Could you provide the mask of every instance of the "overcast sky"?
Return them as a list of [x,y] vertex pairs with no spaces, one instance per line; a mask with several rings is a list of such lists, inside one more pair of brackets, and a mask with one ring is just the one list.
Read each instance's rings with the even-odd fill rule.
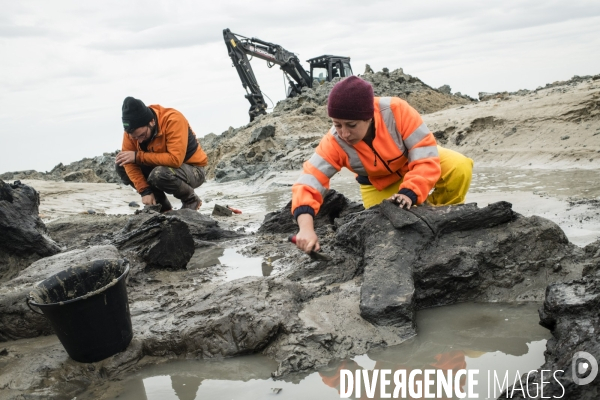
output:
[[[279,44],[298,55],[302,61],[323,54],[349,55],[355,73],[363,73],[366,62],[375,70],[400,68],[435,88],[448,83],[454,90],[477,97],[478,92],[514,91],[523,88],[532,89],[550,82],[569,79],[574,75],[592,75],[600,73],[600,1],[504,0],[500,1],[462,0],[311,1],[167,1],[155,0],[133,1],[0,0],[0,173],[26,169],[49,170],[60,162],[67,163],[121,148],[121,105],[125,96],[134,96],[149,104],[159,104],[182,111],[199,137],[212,132],[219,134],[230,126],[237,127],[247,124],[249,103],[244,97],[245,92],[228,56],[222,35],[223,28],[230,28],[233,32]],[[269,69],[264,61],[254,59],[252,66],[264,93],[276,103],[285,96],[282,72],[276,67]]]

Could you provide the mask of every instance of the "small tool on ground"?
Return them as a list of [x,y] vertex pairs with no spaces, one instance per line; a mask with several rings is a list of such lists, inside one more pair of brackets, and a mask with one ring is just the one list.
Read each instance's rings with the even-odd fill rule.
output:
[[[313,251],[312,251],[307,255],[309,255],[311,259],[318,261],[331,261],[332,259],[330,256],[320,253]],[[291,235],[288,237],[288,241],[295,244],[296,242],[296,235]]]
[[227,208],[233,212],[233,213],[238,214],[242,214],[242,211],[240,210],[227,205],[226,204],[226,208]]

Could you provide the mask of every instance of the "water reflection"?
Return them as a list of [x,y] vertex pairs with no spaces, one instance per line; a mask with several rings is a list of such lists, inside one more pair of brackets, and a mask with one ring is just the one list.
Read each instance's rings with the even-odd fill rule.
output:
[[188,269],[202,269],[220,265],[222,268],[225,280],[229,281],[248,276],[270,276],[273,270],[275,261],[284,256],[274,256],[265,258],[261,257],[249,257],[240,253],[241,247],[237,247],[225,248],[217,246],[210,246],[196,249],[187,266]]
[[495,191],[501,192],[513,190],[542,192],[552,196],[563,196],[592,198],[600,196],[600,176],[596,170],[542,170],[538,169],[524,170],[501,168],[492,168],[486,167],[474,169],[470,192]]
[[283,255],[279,256],[274,256],[268,257],[261,264],[263,276],[270,276],[273,270],[274,266],[274,262],[284,257]]
[[[461,304],[420,311],[417,316],[418,336],[398,346],[373,350],[367,354],[333,363],[328,367],[307,376],[298,383],[271,380],[270,373],[277,368],[276,363],[265,357],[257,355],[217,361],[181,361],[148,368],[128,380],[118,383],[117,391],[119,400],[156,400],[231,399],[270,399],[276,396],[280,399],[339,399],[340,369],[375,369],[404,370],[408,376],[412,370],[436,369],[443,371],[457,371],[461,369],[480,369],[479,384],[475,387],[480,399],[487,398],[487,370],[497,371],[499,376],[508,373],[511,383],[517,369],[522,373],[538,368],[544,361],[543,353],[546,341],[550,336],[549,332],[538,325],[537,304],[510,305],[504,304]],[[458,384],[464,389],[466,379],[462,378]],[[366,398],[364,388],[359,398]],[[377,399],[380,392],[377,386],[375,393]]]
[[188,261],[187,269],[201,269],[210,267],[215,265],[220,264],[219,258],[223,256],[225,250],[226,249],[218,246],[210,246],[196,249],[189,262]]
[[179,400],[194,400],[201,382],[196,376],[191,376],[171,375],[171,385],[176,395]]
[[[253,355],[218,361],[180,361],[148,368],[122,383],[117,395],[109,398],[117,398],[121,400],[181,400],[235,398],[257,398],[252,396],[246,397],[246,392],[256,386],[257,381],[273,388],[273,382],[270,377],[271,372],[276,369],[277,363],[263,356]],[[265,387],[261,392],[268,393],[271,389]]]
[[[391,376],[397,371],[405,371],[407,378],[413,370],[433,369],[443,371],[445,375],[451,370],[453,378],[457,371],[464,369],[479,369],[478,382],[475,388],[480,398],[486,398],[488,386],[488,371],[496,371],[498,376],[508,374],[511,384],[518,369],[522,373],[538,368],[543,364],[546,339],[550,337],[550,332],[538,324],[537,304],[502,305],[465,303],[453,306],[430,309],[419,312],[417,318],[419,335],[400,345],[371,351],[367,355],[367,364],[364,357],[341,361],[320,372],[323,384],[340,391],[340,370],[391,370]],[[460,379],[460,388],[463,393],[466,380],[464,376]],[[423,386],[422,373],[414,383]],[[380,387],[377,385],[374,398],[379,399]],[[369,366],[368,360],[375,361]]]

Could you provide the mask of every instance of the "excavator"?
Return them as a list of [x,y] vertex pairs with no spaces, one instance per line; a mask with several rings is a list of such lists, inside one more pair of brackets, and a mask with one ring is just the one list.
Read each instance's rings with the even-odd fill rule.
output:
[[258,115],[266,114],[267,106],[261,90],[249,61],[254,57],[267,61],[267,65],[270,69],[275,65],[279,65],[289,84],[285,95],[289,98],[300,94],[303,87],[313,87],[313,85],[331,81],[334,77],[345,77],[353,75],[349,57],[324,55],[306,60],[310,65],[310,73],[305,70],[296,55],[279,45],[261,40],[257,38],[249,38],[232,32],[228,29],[224,29],[223,34],[229,55],[246,91],[246,97],[251,105],[249,111],[250,121],[254,120]]

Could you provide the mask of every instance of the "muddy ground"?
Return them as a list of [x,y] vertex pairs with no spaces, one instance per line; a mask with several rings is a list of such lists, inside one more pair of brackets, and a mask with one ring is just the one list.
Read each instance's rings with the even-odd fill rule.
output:
[[[40,193],[39,216],[62,251],[54,257],[27,259],[28,269],[4,275],[0,287],[0,385],[5,398],[72,398],[87,390],[89,398],[100,398],[110,381],[144,366],[175,359],[218,358],[259,352],[278,362],[272,376],[288,379],[337,359],[363,353],[374,348],[398,344],[415,334],[414,315],[417,309],[465,301],[547,301],[542,317],[557,339],[549,344],[547,366],[568,368],[573,349],[585,338],[587,350],[600,356],[595,339],[569,331],[569,320],[587,331],[598,322],[581,310],[597,307],[596,301],[600,227],[600,206],[596,171],[600,153],[599,79],[577,79],[529,92],[493,95],[478,103],[457,95],[445,95],[395,70],[379,85],[382,92],[393,90],[389,78],[414,90],[413,101],[439,100],[432,111],[459,105],[423,116],[441,144],[473,157],[477,168],[467,202],[477,202],[479,207],[449,209],[447,216],[421,207],[411,214],[397,214],[384,207],[364,212],[351,203],[360,200],[352,174],[341,173],[332,180],[332,187],[343,193],[330,201],[345,212],[323,217],[318,229],[325,251],[334,258],[330,264],[317,263],[296,251],[285,239],[295,229],[286,207],[299,166],[306,159],[329,124],[324,116],[323,93],[310,93],[282,104],[272,114],[222,136],[205,138],[204,144],[213,162],[210,172],[216,178],[197,190],[206,203],[195,216],[177,212],[165,218],[139,212],[139,196],[131,189],[112,183],[87,183],[23,180]],[[88,366],[70,360],[43,318],[32,315],[22,301],[33,283],[64,267],[96,258],[128,257],[133,267],[128,286],[135,337],[127,351]],[[188,238],[192,255],[185,268],[157,264],[147,244],[135,240],[148,231],[148,223],[156,231]],[[240,274],[239,263],[269,259],[268,274]],[[209,217],[215,203],[242,209],[243,214],[230,217]],[[231,248],[242,258],[229,264],[215,261]],[[273,132],[250,146],[245,144],[268,126],[275,126]],[[555,283],[550,304],[545,296],[547,285]],[[571,385],[578,398],[594,398],[591,391],[580,393]],[[402,260],[412,260],[408,269]]]
[[[221,191],[226,184],[209,183],[198,191],[215,203],[229,202],[243,210],[243,214],[231,217],[215,217],[221,228],[244,236],[213,242],[197,237],[195,254],[185,271],[144,269],[144,262],[129,254],[134,266],[129,288],[135,338],[127,352],[96,364],[90,369],[70,360],[55,337],[34,337],[51,331],[38,319],[29,320],[30,326],[12,319],[12,325],[23,325],[30,338],[6,342],[0,384],[16,397],[27,393],[40,397],[67,398],[87,389],[93,398],[100,398],[106,382],[125,372],[174,359],[225,357],[259,351],[280,363],[274,375],[286,376],[326,365],[331,359],[360,354],[382,345],[399,344],[415,332],[401,307],[396,321],[378,321],[376,314],[369,323],[361,311],[361,290],[365,281],[365,265],[358,260],[369,260],[368,254],[353,254],[336,245],[338,233],[325,226],[320,228],[325,250],[334,256],[337,267],[321,266],[295,250],[285,239],[290,232],[256,232],[267,212],[284,206],[290,194],[283,175],[271,184],[262,186],[276,189],[265,193],[253,183],[231,182],[225,192]],[[129,189],[107,184],[55,183],[55,190],[41,193],[40,213],[46,220],[50,236],[68,250],[76,252],[72,257],[98,258],[78,253],[91,251],[89,246],[104,246],[95,251],[110,252],[101,257],[120,257],[119,251],[108,244],[107,238],[120,231],[130,218],[140,218],[128,203],[137,196]],[[559,269],[555,269],[568,252],[567,260],[584,256],[584,250],[567,242],[562,232],[548,226],[552,244],[541,244],[541,248],[563,248],[559,258],[531,251],[547,234],[527,234],[529,228],[517,229],[499,241],[500,248],[511,247],[505,241],[531,247],[528,254],[517,249],[509,256],[516,265],[535,267],[523,277],[513,276],[503,286],[480,290],[481,282],[465,291],[469,296],[444,295],[442,303],[430,303],[430,295],[418,296],[414,310],[422,307],[468,300],[489,301],[541,301],[547,284],[556,278],[560,281],[581,277],[582,265],[565,260]],[[514,204],[513,208],[526,216],[541,215],[553,218],[583,246],[598,238],[597,204],[591,199],[578,201],[555,195],[535,193],[505,181],[489,182],[486,171],[478,173],[469,198],[482,206],[509,198]],[[248,257],[240,260],[276,258],[269,277],[249,276],[234,280],[235,264],[203,263],[215,250],[218,257],[228,247]],[[351,175],[337,176],[333,186],[347,191],[350,201],[358,198]],[[5,295],[36,280],[40,275],[31,274],[19,287],[16,279],[3,286]],[[244,327],[243,336],[231,330],[239,324]],[[109,209],[128,214],[120,216],[105,214]],[[64,376],[70,376],[69,381],[56,385]],[[267,197],[273,209],[264,208]],[[93,205],[95,214],[84,211]],[[491,255],[495,250],[479,250]],[[540,280],[540,265],[545,277]]]

